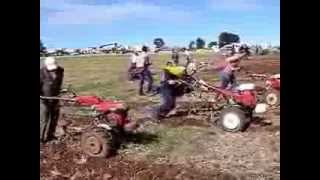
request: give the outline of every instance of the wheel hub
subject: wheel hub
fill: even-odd
[[[228,113],[230,114],[226,114],[223,119],[223,126],[229,129],[234,129],[238,127],[240,123],[240,118],[236,115],[232,113]]]
[[[271,93],[267,95],[266,100],[269,105],[275,105],[277,103],[278,99],[276,94],[275,93]]]
[[[98,154],[101,150],[101,148],[102,148],[100,143],[97,138],[93,137],[89,137],[86,142],[86,148],[90,153],[94,154]]]

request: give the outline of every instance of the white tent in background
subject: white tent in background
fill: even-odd
[[[47,53],[52,54],[50,53],[54,53],[58,50],[54,48],[49,48],[48,50],[47,48]]]

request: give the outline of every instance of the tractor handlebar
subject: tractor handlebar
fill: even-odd
[[[71,98],[56,97],[50,97],[44,96],[40,96],[40,99],[45,100],[58,100],[69,101],[73,101],[74,103],[75,99]]]

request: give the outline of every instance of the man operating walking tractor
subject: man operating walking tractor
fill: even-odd
[[[169,114],[175,114],[174,110],[176,106],[176,98],[181,96],[190,91],[187,86],[179,81],[181,79],[185,76],[186,72],[186,68],[182,66],[176,66],[173,62],[169,61],[163,69],[163,70],[160,75],[160,86],[159,90],[160,98],[160,105],[155,109],[152,116],[158,120],[168,117]]]
[[[49,57],[44,60],[44,66],[40,70],[40,96],[44,96],[49,97],[58,96],[60,92],[63,80],[64,74],[64,69],[58,65],[54,58]],[[45,142],[56,139],[54,136],[59,116],[59,100],[54,100],[40,99],[40,138],[41,142]]]
[[[219,71],[220,87],[224,89],[230,87],[231,89],[237,86],[236,78],[234,72],[240,70],[240,65],[239,67],[240,61],[241,59],[247,55],[245,54],[236,54],[229,57],[227,57],[223,63],[214,65],[212,67],[213,69]]]

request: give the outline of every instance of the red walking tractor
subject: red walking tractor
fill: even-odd
[[[129,109],[123,102],[111,100],[105,100],[100,98],[96,96],[80,96],[76,95],[73,91],[63,91],[62,95],[58,97],[40,97],[40,99],[50,99],[59,100],[64,105],[69,105],[87,107],[91,107],[91,113],[93,120],[89,128],[85,130],[82,134],[81,139],[81,147],[84,152],[88,155],[94,157],[106,157],[116,150],[120,142],[121,144],[121,139],[126,131],[130,131],[135,125],[135,123],[130,123],[128,116],[128,111]]]

